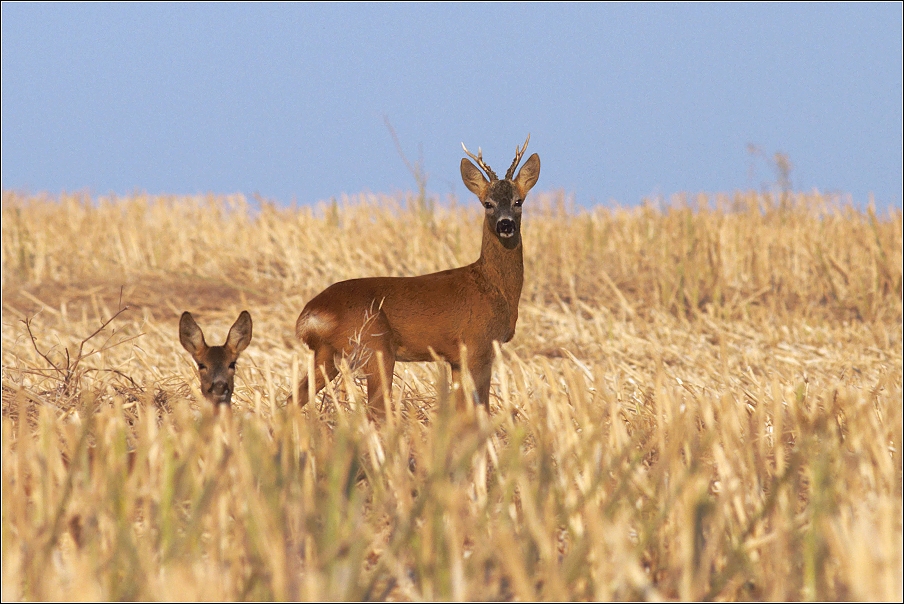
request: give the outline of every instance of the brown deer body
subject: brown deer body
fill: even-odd
[[[234,386],[236,361],[241,352],[248,346],[252,337],[252,320],[248,311],[242,311],[230,330],[223,346],[208,346],[202,331],[188,311],[181,315],[179,330],[181,344],[192,356],[198,367],[202,393],[207,400],[214,404],[217,409],[222,405],[230,406]]]
[[[457,404],[464,405],[461,386],[462,348],[466,349],[466,366],[474,381],[476,401],[488,407],[494,341],[507,342],[514,336],[523,279],[523,259],[521,235],[521,206],[527,193],[537,182],[540,166],[539,157],[535,154],[528,159],[514,179],[513,174],[527,146],[528,139],[522,148],[516,150],[516,157],[504,180],[500,181],[478,153],[477,157],[465,150],[489,176],[489,181],[468,159],[462,159],[461,172],[464,183],[479,199],[485,209],[481,254],[477,261],[467,266],[415,277],[377,277],[348,280],[331,285],[307,304],[296,321],[296,334],[314,353],[314,364],[318,369],[313,390],[317,392],[338,374],[337,358],[356,352],[367,380],[369,406],[377,415],[383,412],[383,393],[391,391],[394,366],[397,361],[433,361],[437,356],[450,363]],[[306,377],[297,388],[298,401],[302,406],[308,402],[308,385]]]

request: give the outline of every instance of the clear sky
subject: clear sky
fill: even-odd
[[[384,120],[390,121],[409,160],[421,159],[431,193],[470,197],[459,176],[462,141],[502,174],[527,134],[543,163],[538,190],[565,190],[581,205],[617,203],[631,206],[650,196],[765,188],[778,177],[767,159],[781,151],[791,160],[794,189],[849,193],[860,206],[874,193],[878,206],[902,204],[902,4],[425,4],[22,4],[2,3],[2,189],[27,192],[88,190],[92,193],[256,193],[281,203],[310,203],[347,193],[414,191],[416,183],[399,156]]]

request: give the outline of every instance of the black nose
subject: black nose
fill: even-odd
[[[229,393],[229,387],[227,382],[223,381],[221,382],[219,381],[212,384],[211,393],[216,396],[223,396]]]
[[[514,234],[515,230],[515,224],[513,220],[507,219],[503,219],[496,223],[498,224],[496,225],[497,234],[502,235],[510,235]]]

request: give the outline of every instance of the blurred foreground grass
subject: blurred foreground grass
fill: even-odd
[[[305,410],[282,406],[293,374],[306,366],[306,352],[293,336],[294,321],[306,301],[334,281],[361,276],[421,274],[470,263],[479,254],[480,210],[475,203],[417,203],[415,198],[362,196],[315,208],[285,209],[232,197],[39,198],[4,192],[2,208],[2,599],[146,599],[183,600],[538,599],[901,600],[902,590],[902,213],[857,210],[816,194],[787,195],[781,201],[756,193],[674,200],[661,207],[574,209],[559,195],[537,195],[524,204],[525,282],[517,334],[496,360],[490,416],[458,417],[446,402],[445,367],[437,364],[398,364],[393,411],[381,427],[367,422],[359,376],[343,375]],[[192,310],[211,340],[219,343],[242,308],[254,316],[254,340],[239,361],[233,415],[214,416],[198,393],[192,362],[177,341],[178,316]]]

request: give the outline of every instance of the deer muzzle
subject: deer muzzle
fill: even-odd
[[[515,235],[516,231],[516,225],[514,221],[510,219],[502,219],[497,222],[496,227],[496,231],[499,236],[505,238],[511,237]]]
[[[228,405],[231,403],[231,389],[227,381],[217,381],[212,384],[210,389],[208,392],[208,398],[217,405],[223,404]]]

